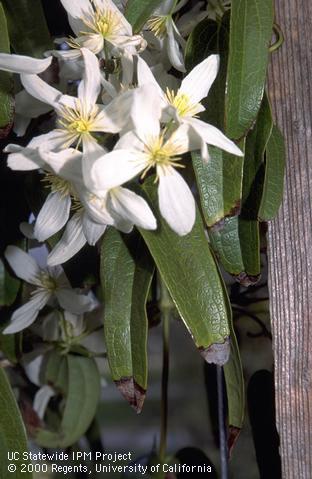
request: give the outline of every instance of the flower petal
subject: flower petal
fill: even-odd
[[[78,96],[83,106],[83,110],[87,113],[91,112],[95,105],[101,89],[101,78],[98,58],[89,50],[83,47],[81,50],[84,60],[84,64],[85,66],[84,71],[83,78],[79,85],[78,90]]]
[[[13,334],[22,330],[30,326],[36,319],[40,310],[46,305],[49,299],[50,294],[46,292],[38,292],[32,296],[31,300],[16,310],[13,314],[11,318],[11,322],[2,332],[2,334]]]
[[[85,189],[79,192],[79,196],[82,203],[86,211],[95,222],[100,224],[107,225],[114,225],[114,220],[111,216],[107,210],[106,204],[107,200],[107,192],[101,194],[101,195],[97,196],[89,191]]]
[[[94,179],[93,170],[95,162],[101,157],[106,154],[106,150],[91,136],[85,136],[83,139],[83,151],[82,168],[82,172],[83,178],[85,185],[89,190],[94,191],[96,190],[95,185],[97,180]]]
[[[38,150],[28,147],[23,147],[19,145],[9,144],[4,150],[4,152],[9,153],[7,161],[7,166],[13,170],[22,171],[29,171],[38,169],[44,166],[44,162],[39,155]]]
[[[107,202],[107,206],[113,217],[124,219],[142,228],[153,230],[157,228],[157,222],[150,208],[144,199],[135,193],[125,188],[119,187],[110,191]]]
[[[82,217],[82,224],[83,232],[87,240],[88,244],[94,246],[96,243],[104,233],[107,225],[96,223],[90,219],[88,215],[85,213]]]
[[[140,152],[128,150],[115,150],[106,154],[95,161],[92,168],[91,175],[93,190],[103,191],[119,186],[138,175],[147,165],[145,154]]]
[[[209,90],[217,75],[219,67],[219,55],[210,55],[210,56],[193,68],[193,69],[183,80],[180,87],[179,92],[186,94],[191,100],[193,104],[199,103],[202,99],[207,97]]]
[[[142,58],[138,56],[137,63],[137,70],[138,82],[139,86],[153,84],[158,93],[159,97],[159,101],[161,102],[161,108],[165,108],[168,104],[168,100],[167,100],[164,92],[159,85],[152,71],[146,62]],[[165,71],[166,76],[166,80],[172,76],[166,74]]]
[[[93,310],[97,304],[94,300],[90,295],[80,294],[70,288],[60,288],[55,291],[55,294],[61,307],[64,309],[69,311],[75,314],[81,314]]]
[[[200,139],[204,141],[208,144],[215,146],[232,154],[238,156],[243,156],[242,151],[237,147],[235,143],[226,137],[220,130],[213,126],[198,119],[194,118],[187,119],[187,121],[193,131]],[[190,135],[192,134],[190,130]]]
[[[181,175],[171,167],[167,167],[164,173],[159,167],[157,170],[159,177],[159,181],[158,194],[160,211],[163,217],[169,225],[178,235],[182,236],[188,234],[192,229],[195,221],[196,211],[194,198],[189,187]]]
[[[45,414],[46,409],[50,399],[56,394],[52,387],[48,385],[44,385],[37,391],[34,398],[33,407],[34,410],[37,414],[40,419],[43,419]]]
[[[50,253],[48,257],[47,264],[50,266],[54,266],[66,262],[82,249],[82,248],[86,243],[86,238],[83,232],[82,225],[82,220],[81,213],[76,213],[68,222],[66,226],[63,236]]]
[[[0,53],[0,70],[21,74],[38,74],[42,72],[47,69],[50,65],[53,57],[52,56],[42,59],[38,59],[27,56],[18,55],[12,54]]]
[[[61,2],[68,14],[74,18],[78,18],[85,17],[87,13],[91,15],[93,11],[89,0],[74,0],[76,1],[68,0],[61,0]]]
[[[50,151],[43,150],[39,148],[40,155],[47,165],[49,165],[54,172],[59,176],[68,181],[78,186],[83,185],[82,174],[82,162],[83,154],[79,151],[75,149],[71,148],[65,149],[57,153]]]
[[[186,71],[183,56],[183,52],[181,46],[185,43],[176,28],[172,19],[169,18],[166,25],[168,37],[167,38],[167,50],[169,59],[172,65],[179,71],[184,72]]]
[[[11,245],[6,248],[4,255],[10,266],[18,277],[31,284],[37,285],[41,285],[40,278],[40,269],[36,261],[28,254],[19,248]]]
[[[160,131],[161,103],[157,88],[152,84],[147,84],[133,90],[133,102],[131,112],[131,117],[136,133],[143,142],[153,137],[157,137]]]
[[[133,102],[134,89],[123,93],[119,93],[110,103],[103,108],[101,113],[96,117],[94,126],[92,131],[101,131],[114,133],[118,133],[128,125],[130,119],[129,118]]]
[[[52,236],[60,230],[66,223],[69,216],[71,201],[70,195],[63,196],[60,192],[56,191],[49,194],[37,217],[34,232],[35,238],[39,241],[44,241]]]
[[[39,76],[31,74],[21,74],[21,82],[28,93],[35,98],[56,108],[58,105],[58,100],[61,96],[61,92],[51,86],[40,78]]]

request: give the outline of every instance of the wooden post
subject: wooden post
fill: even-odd
[[[312,231],[312,207],[311,203],[312,183],[312,138],[311,134],[312,96],[312,2],[308,0],[275,0],[276,22],[280,25],[285,36],[285,43],[279,51],[273,54],[270,70],[270,94],[276,119],[286,138],[287,150],[287,164],[284,202],[277,219],[269,225],[269,278],[275,371],[277,426],[280,436],[280,450],[282,458],[283,479],[312,479]]]

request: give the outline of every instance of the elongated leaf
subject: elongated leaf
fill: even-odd
[[[192,230],[188,235],[181,237],[174,233],[160,215],[158,208],[157,189],[151,180],[143,184],[149,203],[153,208],[158,224],[158,228],[155,232],[144,230],[140,230],[183,321],[190,332],[197,347],[207,361],[223,365],[228,359],[229,347],[228,343],[229,327],[226,307],[223,294],[222,286],[214,259],[211,253],[205,234],[202,222],[198,210],[195,224]]]
[[[237,280],[246,286],[253,284],[259,279],[260,271],[260,249],[259,226],[257,219],[263,184],[264,158],[264,153],[272,128],[272,120],[270,107],[267,99],[265,96],[254,127],[248,135],[246,140],[245,155],[243,171],[242,204],[241,212],[239,217],[229,218],[222,222],[217,223],[209,232],[213,247],[225,269],[230,273],[236,276]]]
[[[203,162],[200,154],[196,152],[192,154],[192,159],[203,212],[206,224],[210,227],[216,225],[227,217],[236,216],[240,211],[241,206],[243,171],[243,158],[233,156],[216,148],[210,147],[209,150],[210,158],[207,163]],[[239,146],[243,149],[243,143]]]
[[[243,200],[241,215],[244,219],[257,219],[262,194],[264,174],[264,154],[272,131],[273,125],[272,116],[270,106],[266,95],[265,95],[258,115],[256,124],[248,136],[246,142],[246,153],[244,165],[243,180],[243,193],[242,202]]]
[[[133,32],[136,33],[140,32],[140,31],[156,9],[162,4],[162,0],[128,0],[125,11],[125,15],[127,19],[133,27]]]
[[[19,409],[4,370],[0,367],[0,401],[1,405],[0,424],[0,478],[4,479],[9,477],[13,479],[32,479],[32,474],[27,472],[21,472],[21,464],[28,464],[28,461],[23,461],[23,454],[28,450],[25,429]],[[8,454],[13,452],[16,452],[19,457],[17,461],[8,459]],[[15,472],[8,472],[8,468],[9,464],[14,464],[17,468]]]
[[[5,138],[8,134],[12,126],[13,121],[14,109],[14,100],[12,94],[13,85],[12,82],[12,75],[7,72],[0,71],[0,139]],[[5,53],[10,53],[10,44],[8,36],[7,24],[5,15],[2,4],[0,2],[0,52]]]
[[[232,0],[231,7],[230,39],[229,48],[226,105],[226,132],[229,137],[236,139],[243,137],[252,126],[255,120],[263,98],[268,58],[268,49],[272,35],[273,19],[273,0]]]
[[[146,313],[146,303],[154,268],[153,263],[141,237],[136,234],[124,239],[117,230],[110,228],[104,235],[101,252],[101,277],[104,296],[104,329],[108,359],[113,379],[123,395],[137,412],[141,411],[146,393],[147,383],[147,337],[148,323]]]
[[[285,158],[285,146],[283,137],[278,128],[274,126],[267,145],[266,154],[266,160],[264,184],[262,197],[258,216],[261,221],[267,221],[273,219],[277,214],[282,201],[284,180]]]
[[[92,359],[80,356],[68,355],[66,359],[68,370],[68,379],[66,403],[62,418],[60,430],[56,432],[42,429],[38,429],[35,435],[35,439],[38,444],[43,447],[52,447],[65,448],[75,443],[86,431],[90,425],[94,417],[98,403],[100,394],[100,379],[98,370],[95,361]],[[58,380],[63,384],[63,379]]]
[[[10,0],[2,0],[8,22],[11,45],[13,46],[15,53],[28,55],[38,57],[42,57],[43,53],[48,50],[53,48],[53,44],[51,40],[44,13],[41,2],[41,0],[14,0],[14,3]]]

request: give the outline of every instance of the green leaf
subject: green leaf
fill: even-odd
[[[270,106],[266,96],[265,96],[254,127],[249,133],[246,140],[245,155],[243,170],[242,201],[242,207],[239,217],[227,218],[222,222],[217,223],[210,229],[209,233],[213,247],[226,271],[237,277],[238,281],[245,286],[256,283],[260,275],[260,249],[259,224],[257,219],[263,184],[264,153],[272,128],[272,120]],[[225,199],[227,191],[230,187],[228,183],[227,189],[223,188]]]
[[[201,114],[201,119],[216,126],[224,131],[224,112],[227,63],[228,48],[229,26],[229,15],[225,14],[222,19],[221,23],[213,21],[207,18],[201,21],[193,30],[187,41],[185,52],[185,63],[188,72],[211,54],[219,54],[220,58],[220,67],[217,76],[210,89],[208,97],[201,102],[207,110]]]
[[[256,283],[259,279],[260,269],[259,242],[259,230],[257,221],[246,220],[237,216],[233,217],[225,218],[222,223],[217,225],[209,230],[209,237],[214,251],[225,270],[232,275],[244,286],[249,286]]]
[[[213,147],[209,147],[210,158],[208,162],[203,162],[200,154],[196,152],[192,153],[193,166],[200,196],[201,205],[205,221],[208,227],[216,225],[225,218],[237,215],[240,211],[241,206],[243,171],[243,158],[237,157]],[[239,145],[243,150],[243,142]]]
[[[97,366],[94,360],[89,358],[69,354],[66,358],[68,370],[66,401],[61,423],[60,430],[56,432],[43,429],[37,429],[35,436],[35,440],[41,447],[58,448],[67,448],[79,440],[88,429],[95,415],[100,395],[100,378]],[[63,374],[56,381],[58,385],[64,388]],[[56,374],[56,366],[54,363],[54,373],[50,370],[49,374]]]
[[[263,192],[258,214],[260,221],[267,221],[272,219],[277,215],[283,196],[285,161],[285,146],[283,137],[279,130],[276,126],[273,126],[272,133],[267,144],[266,152],[265,173]]]
[[[147,338],[148,324],[146,312],[146,303],[154,269],[154,265],[141,237],[137,234],[130,235],[125,238],[114,228],[109,228],[103,238],[101,252],[101,277],[104,299],[104,330],[108,359],[113,380],[125,398],[137,412],[141,411],[145,397],[147,385]]]
[[[228,317],[222,287],[217,268],[209,247],[200,215],[197,210],[195,224],[191,232],[185,236],[177,236],[161,217],[158,207],[157,188],[150,179],[143,187],[150,205],[152,206],[159,226],[156,231],[151,231],[139,229],[153,257],[162,277],[177,308],[198,349],[206,360],[218,364],[224,364],[228,358],[229,347],[228,343],[229,331]]]
[[[0,258],[0,306],[9,306],[13,304],[16,298],[20,285],[20,280],[14,278],[9,275],[5,268],[3,263]]]
[[[41,0],[14,0],[14,3],[10,0],[2,0],[8,23],[10,40],[15,52],[16,53],[38,57],[42,57],[44,52],[53,48],[53,43],[50,36],[42,6]]]
[[[253,125],[260,107],[264,92],[268,57],[268,50],[272,34],[273,20],[273,0],[232,0],[231,8],[230,36],[227,81],[226,108],[226,132],[229,137],[235,139],[241,139]]]
[[[252,131],[248,134],[246,142],[246,151],[243,175],[243,191],[241,216],[245,219],[257,219],[262,194],[264,174],[264,154],[272,131],[273,125],[271,110],[267,96],[265,95],[258,115],[256,123]]]
[[[136,33],[140,32],[147,21],[151,16],[156,9],[162,4],[162,0],[128,0],[125,11],[125,16],[132,26],[133,28],[133,32]]]
[[[11,128],[13,123],[14,109],[14,99],[12,95],[13,84],[12,83],[12,75],[7,72],[0,71],[0,139],[5,138],[8,134]],[[10,53],[10,44],[8,36],[7,22],[3,8],[2,3],[0,3],[0,53]]]
[[[21,472],[21,464],[28,464],[29,462],[23,460],[23,453],[27,452],[28,448],[24,424],[18,407],[15,398],[4,370],[0,367],[0,401],[1,405],[0,426],[0,478],[24,479],[31,479],[33,474],[26,472]],[[17,452],[21,458],[16,461],[8,461],[8,454],[13,452]],[[10,463],[15,464],[18,469],[14,472],[8,473],[8,466]]]

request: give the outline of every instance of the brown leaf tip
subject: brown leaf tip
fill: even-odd
[[[144,402],[146,394],[146,390],[139,385],[134,379],[133,377],[124,377],[119,380],[114,381],[117,387],[123,396],[131,406],[136,412],[138,414],[140,413],[143,407]]]
[[[202,355],[206,362],[216,364],[220,366],[224,365],[229,359],[230,353],[230,340],[228,336],[223,343],[215,343],[211,345],[207,348],[200,347],[199,350],[201,355]]]
[[[217,219],[217,221],[209,226],[209,229],[216,232],[221,231],[225,226],[227,219],[230,218],[234,217],[239,215],[241,211],[241,201],[237,200],[229,211],[222,216],[222,218]]]
[[[233,426],[229,426],[228,446],[229,456],[230,458],[232,453],[239,436],[241,429],[237,427]]]

